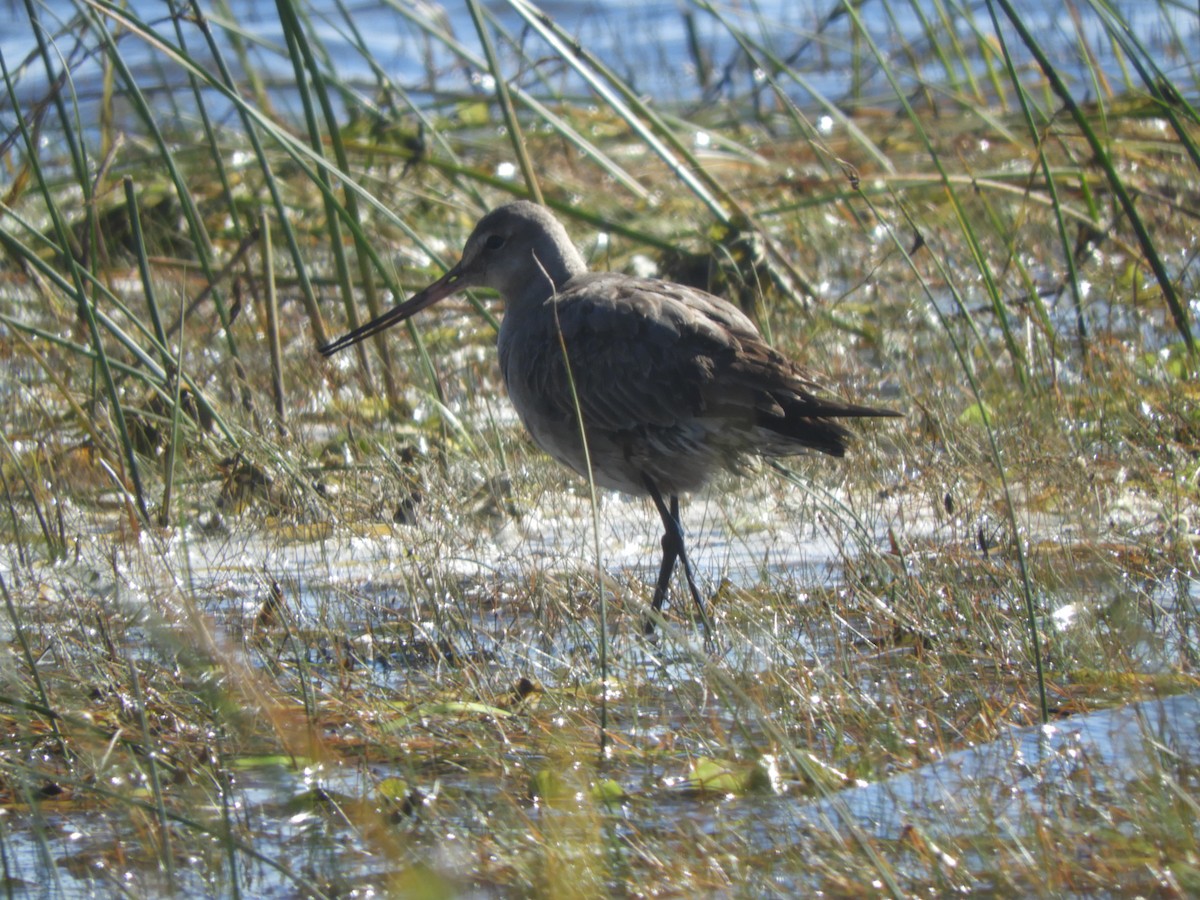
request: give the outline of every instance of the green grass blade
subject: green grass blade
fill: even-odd
[[[1173,281],[1158,251],[1154,240],[1122,178],[1117,169],[1111,152],[1093,128],[1090,121],[1072,95],[1056,67],[1008,0],[988,0],[999,6],[1025,46],[1035,58],[1054,92],[1068,111],[1093,151],[1095,160],[1104,172],[1110,188],[1117,199],[1137,238],[1140,247],[1157,281],[1176,327],[1191,356],[1195,357],[1198,351],[1187,311],[1177,292]]]

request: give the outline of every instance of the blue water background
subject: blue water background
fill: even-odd
[[[770,56],[786,62],[790,71],[777,82],[802,110],[819,106],[822,99],[847,107],[863,105],[895,108],[899,102],[880,64],[839,0],[767,0],[719,3],[707,8],[679,0],[656,2],[558,0],[541,4],[541,10],[636,91],[657,103],[694,111],[712,103],[770,104]],[[326,64],[367,107],[383,94],[385,80],[402,89],[419,107],[432,109],[473,96],[493,97],[480,41],[465,2],[343,3],[316,0],[302,5]],[[946,3],[949,16],[939,17],[930,3],[865,2],[856,13],[908,96],[932,86],[937,97],[948,101],[974,75],[973,89],[990,92],[980,45],[1000,46],[987,3]],[[1067,78],[1078,100],[1093,98],[1098,86],[1087,63],[1089,55],[1117,89],[1142,82],[1113,50],[1113,40],[1090,5],[1015,0],[1023,21]],[[509,3],[492,0],[482,5],[495,24],[494,39],[507,79],[544,99],[591,97],[587,84],[524,22]],[[1116,3],[1143,55],[1186,94],[1195,94],[1200,29],[1197,7],[1155,3]],[[200,3],[230,61],[230,29],[236,30],[252,47],[250,62],[284,113],[300,114],[291,86],[295,80],[274,2],[232,3],[232,16],[211,2]],[[101,70],[94,33],[88,34],[77,18],[81,4],[50,0],[39,5],[42,24],[58,55],[70,60],[73,94],[86,128],[89,107],[99,95]],[[120,38],[122,54],[167,114],[189,115],[184,72],[137,35]],[[18,98],[29,104],[44,96],[48,79],[41,61],[32,61],[33,36],[23,4],[5,3],[10,26],[0,30],[0,47],[6,66],[17,75]],[[169,5],[161,0],[135,0],[128,7],[174,46],[177,42]],[[1010,23],[1000,29],[1025,81],[1036,88],[1042,76]],[[208,63],[198,27],[186,20],[182,29],[189,54]],[[454,37],[467,56],[457,54],[429,30]],[[752,60],[735,37],[734,30],[756,49]],[[949,51],[949,72],[937,49]]]

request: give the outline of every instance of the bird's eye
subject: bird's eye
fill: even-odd
[[[485,250],[494,251],[501,249],[505,244],[507,240],[501,235],[497,234],[493,234],[488,236],[485,242]]]

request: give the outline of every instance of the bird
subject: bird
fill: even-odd
[[[827,393],[804,367],[768,345],[751,319],[730,302],[695,287],[614,272],[592,272],[561,222],[544,206],[519,199],[496,208],[479,220],[466,242],[460,259],[441,278],[371,321],[318,348],[325,358],[407,319],[443,299],[471,288],[493,288],[506,302],[497,340],[499,364],[511,403],[536,445],[557,461],[603,488],[650,498],[663,524],[662,557],[650,608],[660,615],[677,565],[681,566],[707,638],[711,629],[688,554],[680,513],[680,495],[698,491],[720,470],[744,471],[751,457],[773,459],[814,451],[841,458],[851,434],[838,420],[898,416],[899,412],[845,402]],[[654,617],[647,617],[643,632],[653,634]]]

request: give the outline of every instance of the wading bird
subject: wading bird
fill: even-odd
[[[709,624],[688,557],[679,511],[679,494],[700,489],[719,468],[738,470],[747,456],[782,457],[813,450],[841,457],[850,433],[834,419],[900,415],[894,411],[850,404],[825,395],[804,369],[767,345],[751,320],[729,302],[700,290],[665,281],[611,273],[591,273],[563,226],[546,208],[520,200],[495,209],[480,220],[467,241],[461,259],[440,279],[379,317],[319,349],[326,357],[404,320],[444,298],[472,287],[491,287],[504,298],[506,309],[498,335],[499,362],[512,404],[537,446],[561,463],[606,488],[651,498],[663,522],[662,559],[651,607],[660,612],[677,562],[681,565],[707,635]]]

